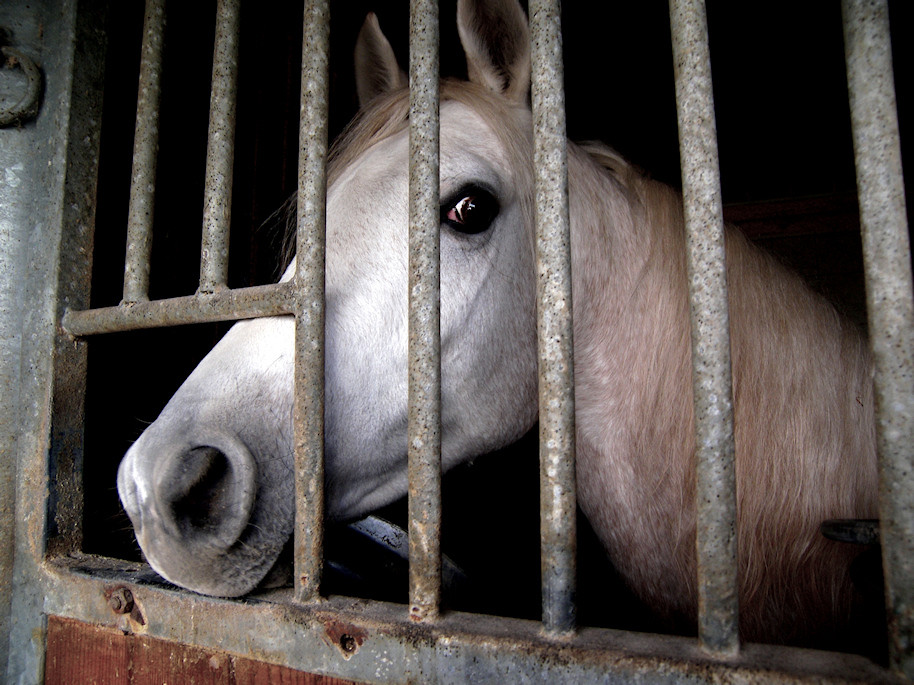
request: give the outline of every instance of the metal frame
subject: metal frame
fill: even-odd
[[[910,249],[901,161],[901,153],[889,35],[888,3],[868,3],[857,0],[842,1],[845,30],[845,45],[865,266],[870,339],[875,368],[874,384],[877,412],[877,449],[880,471],[880,531],[889,626],[890,656],[893,668],[914,680],[914,467],[914,307]]]
[[[704,3],[670,1],[682,172],[690,303],[696,445],[699,638],[704,648],[721,656],[732,656],[739,651],[735,451],[733,429],[729,327],[723,216],[707,25]]]
[[[32,332],[14,339],[20,372],[2,378],[16,400],[15,431],[4,413],[3,447],[18,458],[12,479],[5,459],[2,481],[31,484],[17,489],[14,514],[3,521],[13,553],[2,558],[1,577],[13,576],[15,590],[3,586],[3,607],[8,606],[7,678],[13,683],[41,680],[44,616],[55,614],[217,649],[261,655],[269,661],[316,673],[376,682],[494,681],[605,682],[783,678],[889,680],[893,675],[856,656],[739,643],[735,597],[735,518],[728,350],[719,183],[704,1],[671,0],[690,263],[693,285],[693,321],[713,321],[710,331],[693,324],[695,350],[714,350],[694,371],[697,431],[708,448],[700,469],[700,639],[576,628],[574,602],[574,438],[564,105],[559,4],[553,0],[530,0],[534,63],[533,98],[537,173],[537,242],[540,285],[541,392],[542,472],[543,623],[440,612],[440,371],[438,331],[438,210],[437,179],[437,2],[414,0],[411,5],[411,235],[410,398],[410,522],[410,607],[319,596],[323,518],[323,252],[327,98],[328,1],[305,0],[297,266],[293,282],[240,290],[226,289],[227,215],[219,213],[231,190],[234,90],[230,66],[236,56],[238,0],[220,0],[207,169],[207,200],[200,288],[194,296],[148,302],[148,261],[163,2],[148,0],[123,302],[117,307],[88,311],[102,63],[104,2],[65,0],[57,13],[15,7],[45,22],[46,43],[60,54],[42,65],[49,82],[45,108],[34,128],[21,131],[17,154],[46,139],[53,144],[27,168],[28,183],[49,190],[26,208],[46,220],[34,254],[19,271],[32,307],[16,309],[4,299],[2,329]],[[300,502],[295,531],[295,587],[241,602],[206,598],[151,584],[141,568],[122,561],[81,557],[81,431],[86,343],[84,337],[113,331],[278,314],[296,315],[296,487]],[[844,13],[859,182],[868,266],[868,299],[874,323],[883,492],[883,531],[894,670],[914,679],[914,545],[912,333],[911,275],[892,85],[885,3],[844,2]],[[132,613],[112,615],[111,590],[126,584],[134,595]],[[51,503],[34,494],[46,482]]]

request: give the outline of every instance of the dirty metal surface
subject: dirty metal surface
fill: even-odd
[[[845,26],[845,45],[864,256],[870,339],[875,368],[874,383],[877,413],[877,448],[880,471],[880,532],[889,616],[890,648],[894,668],[914,680],[914,306],[910,249],[889,28],[888,3],[848,0],[842,3]]]
[[[43,79],[40,70],[31,58],[23,52],[12,47],[5,46],[0,49],[0,57],[2,61],[0,69],[11,69],[15,67],[21,70],[26,80],[25,87],[21,89],[21,96],[16,99],[7,97],[10,89],[4,83],[0,90],[0,128],[20,125],[36,116],[40,105]]]
[[[747,645],[732,659],[714,659],[691,638],[585,628],[571,636],[551,637],[539,622],[448,612],[421,623],[411,620],[408,606],[337,597],[309,606],[291,604],[291,590],[272,591],[237,600],[207,598],[159,584],[136,583],[143,570],[137,565],[114,568],[119,562],[97,558],[68,559],[48,565],[42,579],[48,613],[119,628],[128,632],[220,650],[303,671],[366,682],[385,683],[416,681],[434,683],[583,682],[606,683],[742,682],[747,683],[801,682],[903,682],[859,656],[761,645]],[[128,588],[135,605],[128,615],[111,607],[111,598],[119,588]]]
[[[128,214],[128,231],[125,266],[123,302],[128,303],[148,301],[150,259],[151,255],[159,129],[159,108],[161,100],[164,35],[166,17],[164,0],[147,0],[143,30],[143,37],[134,140],[134,151]]]
[[[203,224],[200,276],[200,293],[211,293],[226,287],[228,276],[229,244],[236,116],[239,44],[241,7],[240,0],[219,0],[217,7],[216,32],[214,51],[204,193]]]
[[[62,327],[70,335],[75,337],[132,330],[189,324],[291,314],[295,312],[297,298],[293,284],[289,282],[224,291],[206,295],[200,294],[163,300],[147,301],[89,310],[69,310],[62,316]]]
[[[728,310],[721,191],[706,14],[704,0],[670,0],[670,11],[673,40],[689,280],[696,443],[699,633],[702,644],[713,653],[730,656],[739,650],[735,463],[733,434]]]
[[[296,516],[294,534],[296,599],[303,602],[318,600],[323,560],[324,498],[323,444],[324,440],[324,322],[326,195],[326,175],[325,166],[328,144],[328,99],[329,3],[325,0],[307,0],[304,6],[299,143],[297,252],[294,285],[297,294],[295,341],[294,430],[296,495]]]
[[[0,377],[3,383],[0,422],[2,445],[0,528],[2,581],[0,587],[0,680],[7,682],[39,682],[44,653],[44,600],[40,569],[49,533],[60,533],[67,546],[79,541],[80,491],[60,493],[61,486],[68,491],[81,468],[81,446],[76,424],[51,423],[51,389],[54,383],[59,316],[64,302],[80,307],[86,291],[85,269],[94,207],[93,193],[98,143],[100,76],[103,70],[105,37],[101,30],[107,3],[85,0],[77,12],[77,2],[60,2],[49,8],[44,3],[4,2],[0,10],[0,23],[35,60],[46,77],[42,103],[37,118],[1,132],[0,153],[4,179],[0,183],[0,251],[3,279],[0,283]],[[59,468],[49,475],[48,458],[52,430],[61,432]],[[81,402],[78,386],[70,386],[77,394],[63,402],[78,420]],[[75,349],[71,359],[77,374],[83,350]]]
[[[543,621],[545,630],[559,634],[571,632],[575,628],[576,552],[575,513],[576,509],[573,332],[570,237],[568,206],[567,153],[560,5],[557,1],[530,2],[532,59],[532,104],[534,133],[535,200],[539,369],[539,404],[541,491],[541,557],[543,592]]]
[[[410,610],[412,618],[419,621],[432,619],[438,614],[441,595],[441,369],[440,304],[439,113],[439,29],[438,3],[432,0],[411,0],[410,12],[409,228],[408,401],[408,449],[410,580]]]

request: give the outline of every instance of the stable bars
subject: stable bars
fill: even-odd
[[[148,303],[149,264],[164,10],[162,0],[147,0],[135,141],[123,302],[118,307],[66,313],[62,324],[74,336],[173,324],[287,314],[296,314],[295,404],[294,408],[297,509],[295,532],[295,598],[302,603],[319,599],[324,516],[323,489],[324,291],[329,19],[328,0],[305,0],[302,70],[297,262],[294,281],[233,291],[226,288],[235,90],[232,64],[237,60],[239,0],[221,0],[218,8],[200,288],[196,295]],[[893,668],[914,677],[914,456],[914,303],[885,1],[844,0],[845,40],[866,265],[868,309],[875,361],[882,496],[881,525]],[[699,641],[708,653],[728,658],[739,652],[735,490],[728,323],[720,184],[704,0],[670,0],[687,238],[692,323],[698,481]],[[541,506],[544,631],[555,636],[575,631],[575,512],[573,348],[565,123],[559,2],[530,0],[540,370]],[[440,524],[441,417],[438,138],[439,78],[438,7],[434,0],[411,0],[410,114],[409,451],[410,615],[417,620],[434,620],[440,609],[441,579]]]
[[[324,494],[323,444],[324,440],[324,367],[326,176],[326,158],[328,142],[329,32],[329,0],[305,0],[303,26],[296,261],[294,285],[298,294],[295,334],[294,438],[295,442],[296,516],[294,534],[295,564],[295,597],[300,602],[318,600],[323,562]]]
[[[123,303],[148,301],[150,259],[151,255],[156,169],[159,129],[159,111],[161,96],[161,77],[165,19],[165,0],[147,0],[144,21],[133,159],[128,217],[128,225],[123,296]]]
[[[166,20],[164,0],[146,0],[128,220],[123,299],[119,306],[81,311],[68,311],[61,322],[70,335],[79,336],[184,324],[231,320],[295,313],[296,303],[292,284],[280,284],[233,290],[227,290],[228,255],[237,81],[237,70],[240,16],[240,0],[219,0],[217,10],[204,197],[200,284],[196,295],[149,302],[149,283],[155,196],[155,182],[164,34]]]
[[[690,302],[697,479],[698,625],[700,643],[707,652],[721,656],[733,656],[739,651],[736,504],[731,388],[729,325],[720,180],[707,28],[704,0],[670,0],[670,10],[679,129]]]
[[[889,29],[887,0],[845,0],[842,4],[847,69],[865,269],[866,294],[870,341],[875,367],[874,385],[877,414],[877,448],[880,470],[880,537],[883,556],[891,667],[914,680],[914,307],[909,234],[907,223]]]
[[[205,177],[202,244],[201,248],[200,293],[212,293],[227,287],[229,235],[230,228],[236,110],[240,21],[240,0],[219,0],[217,10],[210,111]]]
[[[557,0],[532,0],[530,4],[531,54],[531,86],[534,138],[535,236],[537,271],[537,300],[539,379],[540,497],[542,598],[544,631],[554,634],[568,634],[576,628],[576,506],[573,329],[571,275],[570,232],[568,208],[567,149],[561,31],[561,7]]]
[[[441,424],[440,265],[439,151],[439,17],[437,0],[410,0],[410,25],[409,222],[408,409],[408,482],[409,587],[410,618],[421,621],[438,617],[441,596]]]

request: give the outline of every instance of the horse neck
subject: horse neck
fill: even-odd
[[[665,318],[670,314],[667,307],[680,307],[682,300],[678,287],[685,270],[681,199],[671,188],[643,176],[611,150],[604,147],[583,148],[569,145],[569,187],[575,298],[576,335],[606,339],[607,334],[621,334],[612,330],[626,316],[653,316]]]
[[[578,472],[597,476],[578,479],[579,503],[599,534],[610,542],[617,555],[634,558],[644,531],[666,531],[672,538],[680,534],[669,523],[688,529],[689,519],[678,514],[692,494],[688,459],[672,459],[687,452],[692,441],[688,332],[688,303],[683,289],[685,265],[681,202],[674,190],[645,178],[607,151],[587,152],[579,148],[569,148],[569,184],[572,227],[576,399]],[[670,495],[645,508],[643,499],[660,490]]]
[[[690,427],[688,300],[685,295],[685,256],[681,201],[675,190],[644,177],[607,150],[589,151],[573,148],[569,158],[569,184],[572,225],[576,399],[579,415],[590,418],[579,423],[578,438],[579,464],[599,463],[605,450],[628,450],[632,441],[652,453],[651,458],[633,460],[625,472],[613,475],[621,486],[655,478],[660,471],[677,480],[668,464],[654,464],[651,459],[664,460],[671,446],[648,445],[639,426],[652,414],[658,425]],[[687,430],[655,439],[679,444],[688,439]]]

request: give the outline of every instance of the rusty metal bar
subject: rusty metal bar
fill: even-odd
[[[733,656],[739,651],[736,504],[729,328],[720,179],[706,14],[704,0],[670,0],[670,9],[677,98],[690,297],[696,443],[699,640],[705,651],[722,656]]]
[[[136,303],[82,311],[68,310],[62,318],[62,325],[66,332],[75,337],[161,327],[282,315],[294,313],[296,305],[296,292],[292,283],[280,283],[233,290],[228,290],[208,295],[196,295]]]
[[[150,261],[151,254],[157,154],[159,130],[158,121],[161,90],[161,76],[165,17],[165,0],[147,0],[144,21],[144,33],[142,45],[130,196],[128,214],[128,225],[123,297],[125,303],[142,302],[148,300]]]
[[[216,650],[218,654],[235,653],[305,671],[361,683],[539,683],[577,685],[584,683],[646,683],[665,685],[688,683],[897,683],[886,671],[859,655],[758,644],[732,660],[718,660],[698,651],[693,638],[598,629],[582,629],[559,645],[543,633],[538,622],[448,611],[436,621],[416,625],[400,608],[387,603],[332,596],[319,605],[289,606],[286,590],[259,593],[254,601],[231,601],[179,592],[155,583],[137,584],[135,571],[113,573],[99,567],[108,560],[79,560],[97,564],[81,572],[66,569],[77,560],[59,557],[44,565],[36,590],[45,614],[76,617],[93,624],[126,626],[143,636],[157,637]],[[146,625],[139,626],[131,615],[113,616],[104,595],[116,584],[128,587],[140,605]],[[426,667],[417,680],[416,662]]]
[[[409,540],[410,558],[409,577],[410,617],[419,621],[438,617],[441,592],[441,395],[440,340],[439,79],[439,9],[436,0],[411,0],[410,9],[409,245],[409,341],[408,418]]]
[[[306,0],[304,4],[300,117],[296,271],[294,282],[298,294],[295,341],[294,433],[295,447],[296,515],[294,538],[295,564],[295,599],[300,602],[318,600],[323,562],[324,484],[323,446],[324,442],[324,322],[326,195],[326,159],[328,144],[329,29],[330,17],[328,0]]]
[[[200,293],[210,293],[226,287],[228,274],[228,253],[230,228],[237,90],[238,59],[240,26],[240,0],[219,0],[217,10],[205,179],[200,278]]]
[[[884,0],[843,0],[845,46],[862,234],[869,332],[875,367],[874,383],[877,414],[877,445],[880,473],[880,527],[889,633],[889,649],[892,668],[914,680],[914,307],[909,234],[907,222],[889,28],[888,3]]]
[[[543,626],[547,633],[569,633],[576,628],[576,510],[573,329],[570,240],[568,205],[567,148],[560,12],[559,0],[530,0],[532,59],[532,105],[534,132],[535,198],[539,380],[541,547]]]

